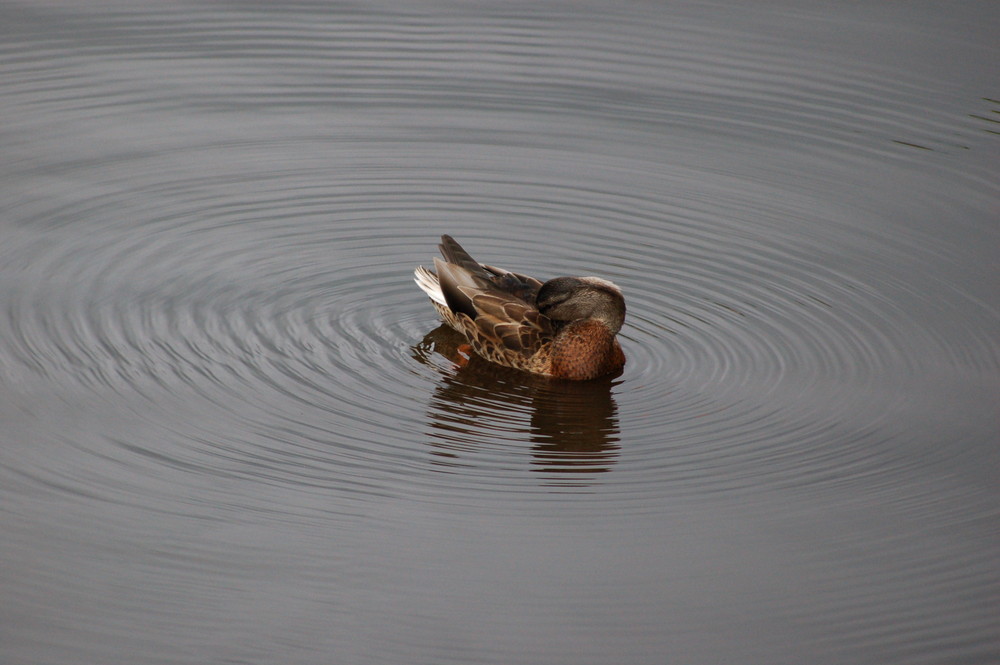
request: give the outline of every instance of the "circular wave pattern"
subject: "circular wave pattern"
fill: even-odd
[[[349,223],[325,224],[321,211],[332,209],[344,220],[365,213],[382,188],[375,180],[350,185],[369,194],[356,197],[358,210],[335,198],[291,196],[260,217],[283,218],[292,199],[297,209],[295,223],[234,222],[242,210],[205,220],[172,219],[153,237],[109,224],[87,248],[73,243],[37,252],[25,286],[11,303],[8,354],[49,380],[74,381],[121,398],[141,395],[154,405],[164,392],[198,395],[233,420],[247,420],[280,467],[280,449],[298,440],[310,458],[309,475],[351,461],[351,471],[377,487],[402,486],[407,493],[435,497],[443,490],[541,491],[588,488],[620,461],[622,441],[661,442],[633,447],[618,482],[618,501],[647,502],[665,476],[673,479],[668,493],[701,491],[715,483],[730,490],[776,476],[792,483],[810,483],[806,468],[821,474],[831,435],[846,438],[836,455],[861,469],[878,463],[879,439],[897,392],[879,401],[879,387],[916,380],[924,357],[959,353],[872,286],[810,262],[820,251],[807,235],[771,238],[768,244],[740,246],[728,235],[735,230],[694,214],[684,219],[668,203],[635,205],[622,195],[614,207],[605,200],[602,223],[576,229],[568,242],[516,249],[506,238],[518,229],[464,228],[462,239],[483,260],[547,276],[578,273],[606,275],[623,285],[631,312],[622,336],[630,364],[614,382],[568,396],[562,387],[477,365],[461,372],[448,357],[448,333],[420,342],[436,325],[431,309],[410,281],[411,257],[427,264],[436,239],[416,230],[396,236]],[[496,198],[484,216],[509,219],[530,208],[568,219],[585,214],[592,193],[561,186],[535,187],[532,199]],[[984,336],[967,339],[961,351],[996,363],[995,346]],[[653,217],[674,220],[669,230],[644,228],[629,221]],[[577,414],[551,430],[553,404]],[[468,473],[456,489],[435,473]],[[454,217],[449,196],[439,195],[443,215]],[[579,417],[602,401],[596,422]],[[883,258],[897,250],[887,238],[879,248]],[[583,430],[594,439],[574,451]],[[512,448],[531,441],[531,457]],[[218,432],[207,430],[196,441],[211,441]],[[608,511],[628,509],[620,503],[606,502]],[[775,218],[793,213],[777,206]]]
[[[153,421],[171,420],[156,407],[165,395],[210,405],[219,418],[187,422],[189,445],[238,449],[233,440],[248,440],[249,472],[319,482],[324,473],[361,488],[447,501],[470,492],[596,494],[612,513],[704,488],[741,491],[763,480],[792,485],[834,480],[824,462],[830,440],[839,440],[837,475],[848,479],[903,460],[879,457],[894,414],[911,408],[892,385],[917,383],[929,370],[947,386],[964,380],[960,367],[989,386],[997,374],[996,309],[949,276],[964,259],[953,244],[930,245],[922,231],[905,234],[864,190],[851,203],[822,189],[833,179],[898,161],[905,143],[948,152],[952,140],[981,144],[982,130],[919,104],[928,82],[886,79],[850,60],[797,70],[774,60],[781,43],[692,57],[707,28],[662,41],[663,23],[620,17],[593,45],[589,28],[570,22],[558,30],[513,22],[502,11],[482,26],[408,16],[389,28],[382,17],[323,23],[306,6],[291,8],[285,26],[207,10],[203,32],[187,33],[183,51],[166,15],[150,35],[150,14],[107,23],[110,38],[82,49],[70,33],[53,35],[49,59],[21,65],[6,48],[5,102],[17,129],[48,137],[13,147],[27,189],[10,206],[20,224],[4,247],[8,326],[2,345],[7,374],[78,385],[127,403]],[[409,278],[413,265],[429,262],[439,233],[453,233],[481,260],[540,275],[597,274],[621,283],[631,308],[623,339],[630,362],[622,376],[599,388],[570,390],[476,364],[460,370],[448,357],[452,345]],[[951,173],[970,210],[997,204],[998,190]],[[880,108],[880,97],[892,97],[895,113],[873,121],[851,106]],[[916,260],[942,269],[914,286],[905,268]],[[805,176],[787,181],[803,158],[826,160]],[[975,319],[960,330],[923,319],[930,309],[943,321]],[[745,176],[744,162],[768,154],[756,178]],[[66,148],[73,132],[87,132],[90,140]],[[253,128],[232,122],[243,112],[257,122]],[[136,51],[120,48],[138,36],[148,37]],[[135,85],[160,74],[161,86]],[[712,157],[725,144],[726,162]]]
[[[988,597],[995,577],[986,521],[995,514],[995,395],[1000,393],[1000,318],[993,289],[1000,183],[990,22],[969,20],[972,2],[942,12],[894,3],[840,3],[834,8],[728,3],[449,3],[135,3],[0,3],[0,193],[0,424],[1,556],[11,591],[11,652],[48,662],[144,662],[151,657],[204,662],[311,662],[326,651],[350,662],[655,662],[662,653],[699,653],[693,660],[779,662],[791,652],[828,654],[830,662],[887,663],[980,660],[996,643]],[[622,286],[630,309],[621,337],[629,361],[621,375],[584,383],[553,382],[458,356],[459,336],[441,327],[411,277],[414,265],[429,265],[441,233],[451,233],[479,260],[539,276],[598,274]]]

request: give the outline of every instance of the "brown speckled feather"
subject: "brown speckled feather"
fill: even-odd
[[[559,378],[588,379],[619,370],[626,360],[614,335],[624,317],[624,302],[616,285],[596,278],[559,278],[544,284],[535,278],[478,263],[452,238],[443,235],[440,248],[445,260],[434,258],[436,274],[422,267],[415,269],[415,282],[429,295],[436,310],[444,321],[466,336],[475,352],[489,361]],[[541,312],[537,303],[542,288],[547,288],[546,301],[562,318],[557,323]]]
[[[539,351],[552,337],[552,326],[548,319],[527,303],[506,294],[484,289],[472,294],[471,300],[478,314],[474,319],[464,314],[458,317],[461,328],[478,354],[491,361],[527,369],[535,368],[542,357],[536,357]],[[470,289],[462,289],[468,293]]]

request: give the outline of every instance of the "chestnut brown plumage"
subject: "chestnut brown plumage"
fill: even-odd
[[[445,260],[434,258],[435,272],[420,266],[415,271],[415,282],[430,298],[437,312],[448,325],[465,335],[474,351],[491,362],[561,379],[588,380],[620,370],[625,365],[625,357],[616,336],[624,321],[626,308],[620,289],[609,281],[595,277],[559,277],[543,283],[535,278],[476,262],[451,236],[443,235],[439,248]]]

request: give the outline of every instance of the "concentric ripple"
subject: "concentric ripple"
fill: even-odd
[[[437,458],[427,467],[414,452],[414,432],[432,443],[431,456],[452,448],[450,466],[473,470],[464,481],[501,490],[547,489],[560,479],[577,488],[594,482],[593,475],[573,475],[576,466],[609,471],[623,439],[658,442],[672,450],[666,470],[655,448],[636,448],[636,464],[621,480],[637,484],[618,500],[645,502],[661,473],[677,474],[671,494],[718,483],[730,490],[772,476],[798,485],[827,472],[807,451],[821,459],[832,435],[844,439],[837,453],[842,465],[871,466],[889,414],[905,407],[893,385],[917,383],[929,356],[961,365],[963,355],[979,358],[984,381],[998,364],[996,346],[984,326],[971,326],[960,344],[913,315],[929,292],[914,294],[889,279],[875,286],[823,262],[835,240],[818,232],[831,211],[813,210],[818,223],[747,242],[745,223],[712,217],[696,203],[656,201],[646,191],[614,194],[557,182],[527,186],[494,173],[493,195],[478,212],[481,217],[510,220],[502,232],[454,223],[471,250],[487,261],[545,276],[594,273],[619,281],[629,298],[629,320],[622,337],[630,360],[624,375],[610,386],[589,387],[571,397],[567,388],[480,366],[457,374],[444,333],[420,342],[436,325],[430,308],[409,280],[410,268],[434,253],[435,237],[425,232],[390,236],[366,226],[372,204],[401,184],[359,177],[318,193],[308,184],[289,191],[280,178],[259,188],[256,218],[246,219],[247,200],[230,210],[218,204],[210,221],[180,209],[137,229],[128,220],[90,226],[76,236],[62,226],[63,242],[36,251],[8,305],[7,357],[49,380],[73,381],[121,399],[141,396],[154,405],[163,393],[195,395],[235,421],[245,420],[273,453],[300,436],[306,449],[332,444],[340,452],[324,462],[337,466],[344,454],[381,483],[427,485],[422,492],[440,493]],[[599,219],[542,245],[519,247],[508,238],[530,233],[524,212],[531,209],[558,227],[593,212],[600,199]],[[597,421],[580,420],[547,444],[538,426],[571,399],[584,399],[577,411],[602,414]],[[763,228],[804,214],[787,191],[753,212]],[[435,198],[438,216],[462,215],[466,197],[442,190]],[[565,466],[541,485],[519,471],[553,470],[543,451],[561,451]],[[880,264],[906,259],[908,249],[883,236],[877,249]],[[535,442],[534,461],[511,459],[510,442]],[[470,188],[484,181],[447,173],[448,191]],[[580,431],[600,432],[590,446],[595,463],[578,444]],[[733,182],[725,196],[752,198]],[[413,180],[408,188],[432,188],[434,182]],[[395,214],[392,193],[380,215]],[[428,403],[429,387],[441,381],[437,397]],[[622,400],[632,417],[623,420],[617,411]],[[456,408],[465,434],[456,440]],[[115,205],[94,201],[98,211]],[[210,426],[198,439],[212,440]],[[627,509],[607,501],[608,511]],[[917,298],[903,307],[900,296]]]
[[[1000,314],[995,293],[1000,195],[995,36],[973,2],[937,15],[922,7],[849,2],[830,8],[716,2],[492,4],[187,3],[8,3],[0,9],[1,218],[0,223],[0,491],[18,577],[6,579],[28,603],[19,644],[37,662],[117,662],[108,646],[129,640],[141,616],[144,655],[196,633],[199,662],[313,662],[330,640],[349,645],[350,662],[658,662],[679,634],[697,661],[778,662],[789,655],[744,645],[795,645],[789,653],[836,652],[828,662],[978,662],[996,644],[982,598],[993,581],[991,525],[995,513],[996,395],[1000,393]],[[440,234],[450,233],[481,261],[537,276],[598,275],[620,284],[628,302],[622,374],[569,385],[458,357],[456,333],[442,328],[411,276],[416,264],[430,265]],[[291,625],[313,636],[300,659],[285,653]],[[148,628],[148,590],[161,594],[166,627]],[[253,651],[259,625],[271,625],[273,652]],[[268,608],[242,626],[225,623],[255,603]],[[62,645],[47,644],[49,625],[92,628],[61,633]],[[714,647],[717,635],[736,635],[734,651]],[[331,614],[343,622],[336,636],[320,624]],[[931,630],[931,648],[911,648]]]

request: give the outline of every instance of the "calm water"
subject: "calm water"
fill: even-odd
[[[347,664],[982,663],[1000,661],[1000,274],[1000,5],[994,2],[860,2],[400,3],[170,2],[4,2],[0,11],[0,661],[6,664],[329,663]],[[416,263],[428,264],[442,232],[452,233],[480,260],[536,275],[593,274],[615,280],[627,293],[626,372],[612,380],[566,386],[473,362],[460,370],[447,358],[456,338],[442,329],[409,275]]]

